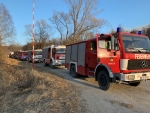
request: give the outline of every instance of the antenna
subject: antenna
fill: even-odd
[[[33,0],[33,4],[32,15],[32,48],[33,46],[32,55],[33,53],[32,62],[32,69],[34,69],[34,2],[36,1]]]

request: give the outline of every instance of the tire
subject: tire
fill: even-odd
[[[44,61],[44,66],[48,66],[47,65]]]
[[[51,64],[54,62],[50,61],[50,68],[53,69],[55,68],[55,66]]]
[[[45,59],[43,63],[44,63],[44,66],[48,66],[47,65],[45,62]]]
[[[129,83],[129,85],[134,86],[138,86],[140,83],[140,81],[138,82]]]
[[[71,65],[71,67],[70,71],[71,75],[73,78],[77,78],[78,76],[78,72],[77,74],[75,65]]]
[[[107,72],[105,71],[100,71],[98,75],[98,83],[101,89],[106,91],[107,90],[111,88],[112,87],[112,83]]]

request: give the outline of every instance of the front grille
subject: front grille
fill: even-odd
[[[137,60],[129,60],[128,63],[128,68],[126,69],[130,70],[143,69],[145,69],[150,68],[150,60],[145,60],[143,59],[139,60],[135,59]]]

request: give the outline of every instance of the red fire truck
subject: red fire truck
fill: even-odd
[[[50,65],[50,66],[52,69],[56,67],[54,66],[63,66],[65,62],[65,58],[66,46],[62,45],[54,46],[56,45],[52,45],[50,46],[44,47],[42,51],[42,55],[43,63],[46,65],[44,66],[49,65]]]
[[[42,49],[38,49],[34,50],[34,62],[41,62],[42,60]],[[29,62],[33,62],[33,50],[28,50],[28,60]]]
[[[101,89],[104,90],[108,90],[114,81],[115,82],[120,83],[125,82],[129,83],[129,85],[135,86],[139,85],[141,81],[150,79],[150,46],[149,39],[148,37],[141,34],[141,31],[138,32],[138,34],[134,34],[125,32],[121,32],[121,27],[117,28],[117,32],[113,34],[96,34],[96,37],[88,40],[66,46],[66,52],[65,67],[69,70],[72,77],[78,77],[78,75],[91,76],[95,77],[95,80],[99,82],[98,83]],[[127,45],[132,44],[129,46]]]
[[[27,51],[19,51],[18,55],[18,59],[21,60],[27,60]]]
[[[19,55],[19,52],[22,50],[17,50],[15,51],[14,52],[14,56],[12,56],[16,59],[18,59]]]

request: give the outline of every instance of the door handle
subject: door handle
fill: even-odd
[[[114,52],[114,56],[116,56],[116,52]]]

